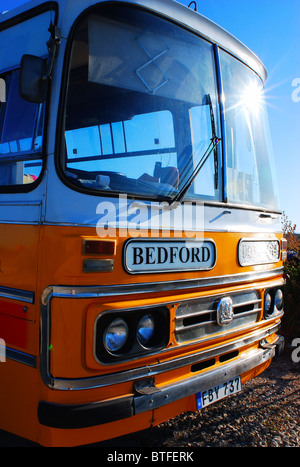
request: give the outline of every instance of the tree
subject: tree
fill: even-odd
[[[289,220],[287,215],[283,211],[282,220],[282,228],[284,236],[287,240],[288,246],[288,258],[285,263],[284,268],[286,279],[286,284],[284,296],[285,296],[285,315],[283,319],[283,326],[286,331],[293,336],[299,335],[300,331],[300,239],[296,232],[296,225]]]

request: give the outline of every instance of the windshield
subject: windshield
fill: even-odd
[[[224,96],[226,139],[227,179],[227,191],[228,201],[243,204],[255,205],[271,209],[278,209],[276,178],[274,171],[272,148],[262,82],[254,72],[226,52],[220,51]]]
[[[82,22],[74,37],[71,60],[65,122],[65,155],[63,169],[68,180],[78,187],[104,193],[124,193],[138,197],[157,199],[173,199],[184,187],[211,144],[213,137],[219,136],[219,117],[217,111],[217,94],[213,46],[195,35],[171,23],[142,11],[127,7],[102,5]],[[220,199],[222,177],[219,168],[220,150],[216,145],[189,187],[186,197],[196,199]]]

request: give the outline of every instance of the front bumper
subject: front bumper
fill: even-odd
[[[68,429],[85,428],[104,424],[128,418],[141,413],[156,409],[199,392],[246,373],[263,364],[282,352],[284,345],[284,339],[278,335],[278,340],[271,344],[264,340],[260,341],[260,347],[245,353],[245,355],[215,368],[178,382],[158,388],[153,383],[153,378],[140,380],[142,390],[136,390],[136,394],[104,401],[81,405],[63,405],[40,401],[38,409],[39,421],[42,425],[53,428]]]

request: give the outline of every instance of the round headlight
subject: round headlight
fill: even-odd
[[[137,329],[137,337],[139,341],[143,346],[148,346],[151,341],[154,335],[155,327],[154,318],[150,315],[146,315],[141,318],[141,319],[138,324]]]
[[[265,294],[264,307],[265,314],[270,315],[272,313],[271,310],[272,302],[272,298],[270,294],[270,293],[266,292],[268,293]]]
[[[128,330],[128,326],[126,322],[120,318],[116,318],[118,319],[113,320],[104,333],[104,344],[106,348],[109,352],[115,352],[121,349],[125,344],[127,340],[129,331]]]
[[[281,289],[278,289],[276,292],[274,299],[274,303],[277,310],[280,311],[282,310],[283,306],[283,293]]]

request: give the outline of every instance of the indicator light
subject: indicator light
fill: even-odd
[[[84,239],[83,242],[83,254],[90,255],[115,255],[115,251],[116,247],[115,241],[110,241],[112,240],[107,241],[95,239]]]

